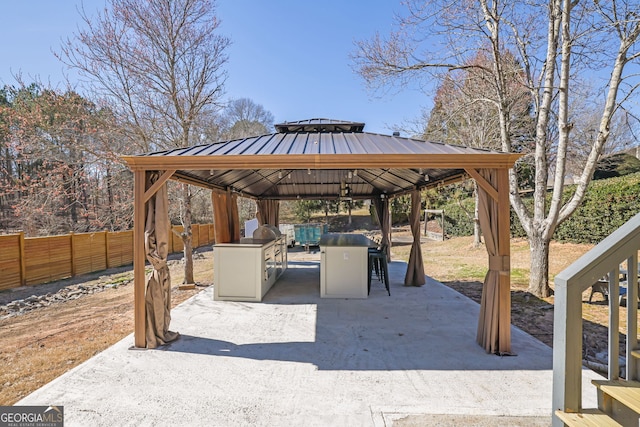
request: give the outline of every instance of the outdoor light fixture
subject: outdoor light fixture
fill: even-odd
[[[358,171],[356,168],[353,173],[354,176],[358,176]]]
[[[282,171],[279,171],[278,174],[278,179],[282,179],[283,176]]]
[[[353,176],[353,174],[350,170],[348,173],[348,177],[350,180]]]
[[[291,173],[289,173],[287,177],[289,179],[291,179]]]
[[[340,198],[340,199],[345,200],[352,200],[351,197],[351,188],[343,183],[341,183]]]
[[[419,174],[422,175],[423,173],[423,169],[421,168],[419,168]]]
[[[428,174],[424,174],[424,179],[425,181],[429,181],[430,179],[429,175]]]

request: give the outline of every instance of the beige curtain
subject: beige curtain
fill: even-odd
[[[236,242],[240,240],[240,225],[238,203],[238,198],[237,194],[233,193],[228,193],[227,202],[227,208],[230,216],[230,230],[232,241],[236,241]]]
[[[509,274],[510,262],[508,256],[500,256],[504,248],[499,248],[498,227],[498,203],[483,190],[481,186],[478,186],[479,196],[479,219],[482,233],[484,237],[489,260],[489,269],[484,281],[477,335],[477,343],[486,349],[486,353],[499,354],[510,354],[511,350],[510,343],[510,283]],[[497,171],[493,169],[483,169],[478,172],[497,190],[498,184]],[[502,218],[503,221],[509,219]]]
[[[425,284],[425,280],[423,260],[421,249],[420,240],[421,194],[420,196],[420,191],[414,190],[411,194],[411,203],[410,224],[413,237],[413,241],[410,253],[409,260],[404,281],[405,286],[421,286]]]
[[[390,263],[390,232],[391,226],[389,212],[389,199],[385,197],[384,199],[378,198],[373,199],[374,208],[381,228],[382,238],[381,244],[386,248],[386,253],[387,259]]]
[[[215,191],[211,193],[213,207],[214,225],[214,233],[215,243],[228,243],[240,240],[240,228],[237,201],[237,195],[230,192],[217,192]]]
[[[169,235],[168,201],[166,183],[149,200],[146,204],[145,239],[145,248],[146,256],[152,267],[152,271],[147,279],[145,294],[146,320],[146,342],[148,348],[154,348],[175,340],[179,337],[178,333],[169,331],[171,303],[171,288],[170,275],[167,262]],[[147,172],[146,177],[145,189],[149,189],[159,177],[159,172]]]
[[[260,225],[269,224],[278,227],[279,225],[279,200],[259,200],[256,202],[257,206],[257,212],[256,216]]]

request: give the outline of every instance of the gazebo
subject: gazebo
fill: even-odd
[[[489,270],[485,278],[478,327],[477,341],[488,353],[507,354],[511,352],[510,321],[510,212],[508,172],[520,155],[426,141],[418,139],[364,132],[364,123],[323,119],[322,118],[276,124],[276,133],[228,141],[124,157],[134,174],[134,273],[135,319],[134,334],[136,347],[153,347],[173,338],[168,336],[169,308],[162,296],[163,271],[167,269],[165,236],[168,228],[166,192],[165,182],[170,179],[211,189],[216,243],[237,241],[240,229],[236,202],[238,196],[255,199],[258,207],[258,218],[261,223],[278,224],[278,201],[304,199],[371,199],[380,220],[383,242],[388,245],[390,232],[389,200],[406,194],[412,196],[411,229],[414,237],[405,280],[406,285],[420,286],[425,283],[420,242],[420,191],[471,177],[476,180],[479,190],[481,227],[486,243]],[[147,285],[144,275],[145,257],[152,263],[154,269]]]

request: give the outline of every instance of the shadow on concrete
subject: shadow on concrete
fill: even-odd
[[[288,269],[260,303],[213,301],[211,288],[197,296],[198,323],[203,322],[211,327],[184,330],[181,340],[159,349],[164,351],[261,360],[271,360],[314,364],[319,370],[545,370],[551,368],[551,353],[549,347],[514,328],[513,335],[514,350],[519,357],[503,357],[487,354],[475,341],[479,309],[476,303],[455,291],[429,278],[424,287],[407,287],[403,285],[406,263],[394,261],[389,264],[391,292],[389,297],[382,283],[373,280],[371,293],[367,299],[320,299],[319,261],[291,261]],[[219,338],[230,334],[226,328],[237,328],[239,340]]]

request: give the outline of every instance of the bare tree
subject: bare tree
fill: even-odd
[[[112,129],[106,125],[109,112],[68,89],[64,91],[48,88],[39,83],[25,84],[21,82],[18,87],[6,86],[2,89],[3,100],[0,104],[0,131],[2,160],[0,164],[0,209],[2,216],[1,228],[8,229],[22,229],[30,236],[112,229],[127,229],[131,225],[121,207],[131,201],[131,174],[123,175],[124,165],[112,154],[120,146],[107,138]]]
[[[501,146],[499,117],[495,92],[490,74],[491,60],[484,51],[479,51],[470,61],[477,66],[446,72],[435,94],[434,102],[423,137],[428,140],[437,140],[451,144],[500,150]],[[506,61],[502,68],[510,70],[507,85],[513,129],[521,135],[531,132],[530,106],[526,88],[519,85],[523,71],[512,55],[504,55],[502,59]],[[477,185],[473,180],[475,207],[473,215],[465,211],[474,222],[474,246],[480,246],[479,203]],[[519,145],[510,149],[522,152],[522,138],[512,138],[512,142]]]
[[[230,140],[263,135],[272,131],[274,119],[273,114],[261,105],[248,98],[232,99],[226,106],[221,117],[221,137],[225,140]],[[255,201],[244,197],[239,197],[239,215],[241,223],[249,219],[254,218],[257,208]]]
[[[528,237],[531,250],[531,270],[529,291],[538,296],[548,296],[551,292],[548,282],[549,244],[557,226],[571,215],[581,203],[597,162],[610,136],[612,118],[623,102],[632,96],[637,86],[636,77],[627,67],[638,60],[638,37],[640,33],[640,4],[634,0],[613,0],[609,2],[570,0],[528,1],[482,0],[475,1],[439,0],[406,0],[407,14],[400,19],[400,28],[385,39],[379,36],[358,43],[354,57],[357,70],[372,88],[401,84],[406,85],[414,79],[428,78],[440,70],[478,67],[469,61],[476,49],[485,49],[491,61],[490,73],[498,114],[501,145],[504,151],[510,151],[513,137],[508,86],[509,70],[504,68],[503,56],[508,52],[514,52],[524,71],[520,84],[529,90],[535,124],[535,182],[533,208],[527,208],[520,194],[518,178],[514,171],[510,173],[511,203]],[[604,73],[609,76],[594,102],[599,111],[598,120],[589,144],[589,153],[578,177],[574,193],[567,201],[563,201],[568,150],[573,140],[574,121],[569,109],[580,83]],[[546,203],[547,187],[549,181],[553,186],[551,201]]]
[[[225,108],[223,114],[223,138],[227,140],[262,135],[270,132],[273,128],[274,117],[272,113],[267,110],[261,105],[247,98],[238,98],[230,101]]]
[[[226,50],[230,40],[218,34],[219,21],[215,14],[214,0],[108,0],[106,9],[92,17],[83,10],[81,15],[87,28],[79,30],[75,38],[64,43],[60,56],[63,61],[77,69],[90,80],[90,85],[100,99],[106,99],[119,122],[124,136],[134,145],[144,150],[161,149],[190,146],[200,141],[199,129],[204,127],[204,121],[210,120],[219,107],[226,75],[222,67],[227,61]],[[193,283],[193,271],[191,229],[191,187],[183,184],[180,217],[185,230],[181,235],[184,245],[185,267],[185,283]]]

